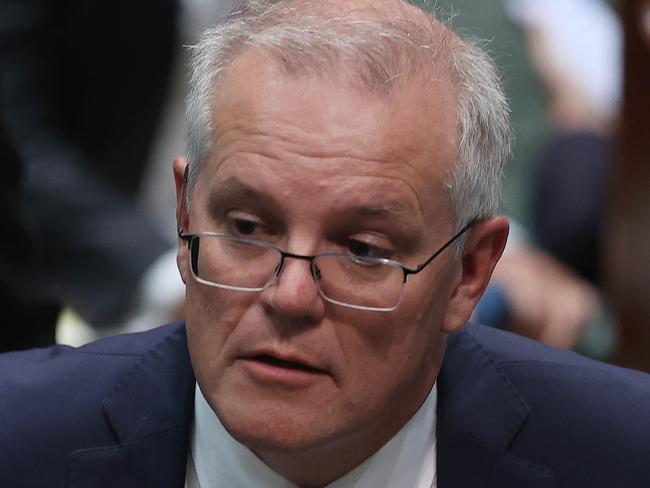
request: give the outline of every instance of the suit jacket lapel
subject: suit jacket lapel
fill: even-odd
[[[189,357],[184,326],[180,327],[150,351],[116,386],[106,399],[103,406],[106,417],[121,444],[77,451],[71,455],[69,465],[69,487],[178,487],[183,486],[190,428],[192,424],[195,381]]]
[[[448,348],[438,382],[439,395],[437,424],[438,488],[483,487],[554,487],[554,475],[545,468],[528,462],[508,453],[508,448],[524,424],[529,412],[529,407],[507,377],[480,343],[466,330],[449,338]]]

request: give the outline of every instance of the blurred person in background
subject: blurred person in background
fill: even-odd
[[[29,301],[29,290],[16,287],[16,277],[22,274],[31,276],[36,265],[36,256],[34,245],[25,226],[24,211],[20,197],[20,189],[22,177],[22,166],[17,151],[8,136],[4,119],[0,117],[0,154],[2,158],[4,171],[3,176],[0,180],[0,221],[10,234],[0,242],[0,294],[2,307],[6,316],[24,318],[26,305]],[[44,338],[40,327],[35,326],[22,329],[20,341],[8,330],[2,330],[0,350],[8,350],[20,347],[34,347],[51,345],[51,339]],[[29,309],[30,324],[39,325],[41,321],[51,323],[54,313],[46,306],[40,307],[32,305]],[[0,92],[3,77],[0,72]]]
[[[600,291],[601,239],[606,198],[606,182],[610,160],[610,143],[621,99],[622,55],[622,35],[620,21],[606,3],[600,0],[541,1],[536,0],[510,0],[506,5],[510,18],[523,28],[532,65],[545,90],[550,131],[531,170],[531,213],[529,230],[521,232],[524,237],[513,242],[496,269],[491,289],[478,310],[477,318],[494,326],[503,327],[558,347],[575,348],[595,357],[606,358],[615,344],[615,333]]]
[[[183,80],[178,80],[181,44],[231,9],[233,2],[226,0],[106,1],[4,0],[0,2],[0,53],[3,142],[3,155],[23,176],[7,197],[22,210],[11,213],[19,222],[30,256],[4,268],[0,302],[15,320],[0,330],[0,351],[54,344],[56,322],[63,307],[70,307],[94,328],[89,337],[142,328],[180,316],[184,291],[175,271],[173,221],[160,224],[151,208],[158,204],[143,205],[139,196],[151,170],[178,153],[180,129],[171,141],[165,123],[167,113],[184,98]],[[173,206],[173,185],[151,191],[169,195]],[[17,236],[18,227],[8,227]]]

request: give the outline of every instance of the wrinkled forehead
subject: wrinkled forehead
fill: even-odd
[[[405,151],[409,149],[427,147],[435,158],[439,152],[457,152],[459,130],[457,92],[455,85],[445,71],[424,76],[404,74],[391,80],[390,87],[374,91],[359,74],[355,66],[333,65],[325,72],[304,70],[288,72],[265,48],[251,48],[236,58],[215,88],[211,107],[214,131],[213,136],[214,150],[219,151],[218,134],[225,128],[258,119],[272,117],[271,123],[291,122],[292,118],[299,117],[303,123],[313,123],[315,145],[320,141],[320,129],[329,129],[332,124],[348,131],[352,136],[364,139],[379,137],[376,143],[388,148],[392,142],[398,143],[395,150]],[[348,105],[354,104],[357,109],[352,118],[346,112],[348,108],[342,99],[348,100]],[[277,96],[287,89],[292,93],[280,102]],[[395,154],[403,159],[408,160],[408,154]]]
[[[284,179],[274,186],[288,187],[290,180],[303,181],[307,174],[322,179],[378,176],[401,181],[411,187],[423,207],[440,209],[439,204],[429,204],[429,195],[446,195],[446,179],[457,158],[458,131],[455,89],[448,79],[428,80],[434,88],[423,91],[421,81],[404,78],[397,80],[389,92],[375,92],[363,89],[353,72],[331,70],[327,75],[287,73],[262,50],[252,49],[237,59],[220,82],[213,104],[214,124],[212,156],[204,177],[214,183],[225,173],[219,167],[258,165],[258,171],[248,172],[249,178],[260,178],[267,166],[282,162],[282,167],[274,166]]]
[[[358,106],[357,119],[348,123],[351,134],[363,138],[370,138],[372,134],[381,137],[384,147],[394,141],[401,143],[400,150],[424,147],[433,152],[432,158],[436,158],[438,152],[457,152],[460,129],[458,110],[458,91],[449,73],[444,69],[425,73],[405,73],[394,77],[383,88],[375,90],[359,72],[358,67],[344,63],[331,65],[324,71],[304,69],[290,72],[267,49],[256,47],[247,50],[237,57],[215,86],[211,107],[214,136],[227,124],[237,123],[241,119],[254,119],[269,115],[279,119],[293,117],[302,104],[283,105],[276,100],[278,92],[285,86],[294,90],[289,100],[309,99],[312,103],[304,109],[303,120],[337,122],[332,116],[337,109],[346,110],[339,102],[342,97]],[[346,125],[347,120],[339,120],[340,125]],[[316,143],[320,134],[314,134]],[[218,145],[213,148],[218,151]]]

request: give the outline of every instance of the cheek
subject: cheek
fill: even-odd
[[[356,320],[354,327],[339,327],[338,340],[344,355],[348,381],[344,382],[344,388],[355,403],[363,401],[383,403],[386,399],[410,390],[420,391],[420,383],[426,390],[426,384],[436,371],[435,345],[440,337],[439,324],[432,310],[416,314],[417,309],[404,307],[400,313],[385,314],[385,316],[373,315],[367,324],[360,325]]]
[[[345,412],[359,422],[382,425],[386,428],[396,430],[417,410],[428,394],[437,376],[439,363],[435,345],[440,336],[438,328],[430,323],[413,322],[414,318],[412,314],[400,314],[390,318],[375,317],[371,329],[350,330],[341,338],[346,360],[346,372],[345,381],[339,384],[344,400],[340,405]]]
[[[449,297],[448,291],[435,284],[430,284],[405,295],[403,302],[397,310],[397,314],[386,325],[392,328],[390,347],[386,354],[396,369],[400,369],[405,378],[408,382],[408,375],[414,375],[426,381],[437,374],[437,370],[440,358],[437,357],[438,345],[441,339],[441,330]]]
[[[232,337],[237,333],[237,327],[248,307],[246,294],[239,294],[205,286],[197,283],[189,283],[187,289],[187,328],[188,344],[194,368],[202,388],[212,389],[228,365],[228,359],[232,342]]]
[[[442,326],[447,309],[450,303],[454,289],[454,266],[446,261],[442,261],[431,265],[439,264],[430,270],[430,274],[421,276],[419,280],[414,280],[411,284],[412,288],[407,290],[405,308],[411,311],[410,322],[420,324],[420,328],[434,328],[438,331]],[[423,330],[423,336],[427,335]]]

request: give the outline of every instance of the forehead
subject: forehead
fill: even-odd
[[[380,176],[407,184],[416,193],[441,193],[457,156],[458,129],[455,90],[445,76],[425,84],[416,80],[400,80],[389,93],[377,93],[363,87],[349,70],[333,70],[327,77],[284,73],[263,51],[252,49],[237,58],[231,68],[217,84],[212,107],[214,122],[213,148],[207,178],[219,173],[220,168],[234,164],[263,166],[271,161],[275,164],[282,163],[283,178],[301,178],[308,174],[314,177],[341,179],[353,177]]]

